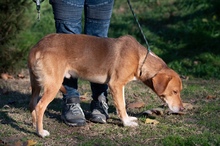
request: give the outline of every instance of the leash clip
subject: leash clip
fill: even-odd
[[[40,20],[40,4],[45,0],[34,0],[32,1],[36,3],[37,16],[37,19]]]

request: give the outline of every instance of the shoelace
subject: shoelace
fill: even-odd
[[[70,105],[70,109],[73,114],[75,115],[79,114],[83,114],[83,112],[79,105],[80,104],[68,104]]]
[[[108,104],[104,101],[102,99],[101,104],[102,105],[100,105],[103,109],[106,115],[108,115],[108,108],[109,108]]]

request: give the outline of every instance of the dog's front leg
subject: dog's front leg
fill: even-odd
[[[120,84],[115,83],[112,85],[111,83],[109,86],[110,89],[113,97],[114,103],[116,107],[119,117],[122,121],[124,126],[132,126],[130,127],[138,126],[138,123],[136,122],[137,118],[136,117],[132,117],[128,116],[126,109],[124,94],[124,85],[120,85]]]

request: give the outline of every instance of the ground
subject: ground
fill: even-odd
[[[110,117],[107,124],[101,124],[93,123],[88,120],[86,126],[82,127],[70,127],[64,124],[61,119],[60,116],[62,104],[62,95],[60,92],[48,107],[45,113],[44,120],[44,127],[52,134],[44,139],[37,136],[31,122],[31,117],[28,106],[30,97],[31,89],[27,70],[23,70],[23,72],[18,76],[13,75],[13,78],[4,79],[0,79],[0,145],[15,145],[19,146],[24,145],[220,145],[220,132],[219,128],[220,108],[219,90],[220,80],[213,80],[191,79],[189,78],[183,79],[183,85],[182,98],[184,103],[188,106],[183,114],[168,114],[167,109],[161,110],[163,103],[150,89],[143,84],[137,81],[129,83],[125,88],[127,108],[129,115],[138,117],[139,126],[135,128],[123,127],[121,122],[117,116],[115,110],[110,93],[109,98],[110,110],[109,108]],[[88,81],[79,80],[79,90],[81,94],[81,104],[86,114],[89,114],[89,104],[91,100],[91,93]],[[157,108],[157,112],[150,115],[146,115],[145,112],[151,110]],[[145,123],[146,119],[152,119],[160,123]]]

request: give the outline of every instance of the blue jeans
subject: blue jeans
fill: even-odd
[[[56,31],[58,33],[74,34],[78,34],[82,33],[82,19],[83,9],[84,11],[84,33],[88,35],[91,35],[101,37],[107,37],[113,6],[114,0],[50,0],[50,4],[52,5],[54,15]],[[79,95],[79,94],[77,90],[78,88],[77,83],[77,79],[73,78],[68,79],[64,77],[64,81],[63,84],[66,88],[67,90],[67,94],[63,96],[67,98],[75,95]],[[90,83],[92,92],[92,96],[94,100],[97,100],[99,95],[103,92],[105,96],[107,96],[107,92],[108,86],[105,84]]]

